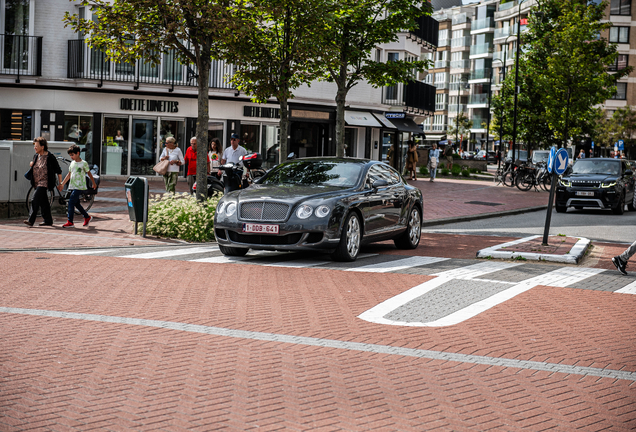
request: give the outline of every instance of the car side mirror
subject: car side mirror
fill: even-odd
[[[372,188],[375,190],[379,189],[377,188],[385,187],[389,184],[388,183],[386,180],[378,179],[372,183]]]

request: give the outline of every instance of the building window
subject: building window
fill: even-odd
[[[613,43],[625,43],[625,44],[629,43],[629,27],[611,27],[609,35],[609,41]]]
[[[616,94],[612,97],[612,99],[619,100],[626,100],[627,87],[627,83],[618,83],[616,84],[617,90]]]
[[[628,55],[624,54],[619,54],[615,63],[609,66],[608,69],[610,71],[617,71],[625,69],[628,65]]]
[[[611,0],[610,9],[610,15],[631,15],[631,0]]]

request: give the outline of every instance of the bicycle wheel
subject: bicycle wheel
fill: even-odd
[[[531,187],[532,189],[533,182],[533,178],[532,174],[523,174],[525,175],[521,175],[517,176],[515,183],[518,189],[524,191],[528,191]]]
[[[503,171],[499,169],[496,172],[494,177],[493,180],[496,186],[502,183]]]
[[[30,213],[31,209],[31,204],[33,200],[33,196],[35,192],[35,188],[31,187],[28,192],[26,196],[26,201],[25,201],[27,213]],[[52,208],[54,200],[55,196],[55,192],[53,191],[48,191],[50,207],[51,206]],[[39,214],[35,216],[41,215],[41,213],[40,212]]]
[[[544,175],[540,182],[541,186],[544,190],[549,191],[551,186],[551,175],[545,174],[547,175]]]
[[[508,187],[513,187],[515,184],[515,177],[513,173],[514,172],[508,172],[504,174],[503,179],[503,184]]]

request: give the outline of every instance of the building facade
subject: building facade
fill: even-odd
[[[195,135],[197,108],[196,72],[191,66],[179,64],[173,52],[164,53],[161,63],[156,66],[140,61],[133,64],[110,62],[103,53],[87,46],[80,35],[64,27],[63,19],[65,11],[90,19],[91,9],[66,0],[0,0],[0,140],[29,140],[41,135],[52,141],[75,142],[86,149],[86,160],[99,166],[102,176],[155,175],[151,168],[157,163],[165,139],[173,135],[183,150],[189,143],[189,138]],[[364,83],[355,86],[348,94],[346,117],[346,151],[348,156],[384,159],[391,144],[401,143],[422,132],[418,125],[434,111],[435,88],[419,80],[410,83],[379,89]],[[226,146],[232,133],[239,133],[247,150],[261,152],[268,167],[278,162],[279,111],[277,103],[256,104],[229,84],[228,78],[233,72],[233,65],[214,60],[210,76],[208,138],[218,137]],[[291,124],[289,149],[301,157],[335,155],[335,85],[323,81],[298,88],[290,104]],[[379,47],[371,54],[377,60],[416,59],[437,49],[438,23],[430,17],[421,17],[419,31],[398,33],[399,41]]]
[[[489,123],[490,95],[498,92],[507,72],[514,72],[518,20],[521,20],[520,27],[522,35],[525,30],[529,11],[536,4],[536,0],[478,0],[470,4],[437,9],[432,16],[440,22],[438,51],[428,56],[436,62],[427,77],[426,82],[436,87],[436,102],[434,115],[422,122],[428,144],[448,139],[457,145],[461,137],[448,135],[449,126],[454,124],[457,113],[464,113],[472,120],[473,126],[468,137],[464,137],[463,146],[464,150],[495,149],[492,129],[487,141],[486,136]],[[632,6],[633,0],[610,0],[605,17],[614,26],[602,36],[617,44],[619,56],[613,70],[619,70],[628,66],[632,46],[636,48],[636,31],[631,31],[631,27],[636,25],[636,12]],[[630,75],[617,81],[617,94],[602,105],[609,117],[618,108],[626,106],[636,106],[636,68]]]

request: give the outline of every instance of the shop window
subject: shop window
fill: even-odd
[[[0,109],[0,140],[32,140],[32,111],[25,111],[5,109]]]
[[[132,127],[131,148],[131,164],[130,171],[131,175],[156,175],[152,168],[157,162],[157,121],[152,119],[133,119]]]
[[[240,127],[241,133],[241,140],[239,144],[246,149],[248,153],[253,152],[258,152],[260,144],[259,140],[260,136],[260,124],[248,124],[242,123]]]
[[[167,120],[162,118],[160,128],[160,136],[161,148],[157,151],[162,152],[165,145],[166,139],[170,137],[174,137],[177,145],[181,150],[185,156],[185,145],[186,147],[185,130],[184,121],[180,120]],[[182,173],[185,168],[183,165],[181,168]]]
[[[74,114],[65,114],[64,121],[64,135],[63,140],[73,142],[86,152],[82,154],[82,158],[90,163],[94,163],[93,138],[93,117],[84,115]]]
[[[104,117],[104,126],[102,142],[102,155],[101,174],[106,175],[127,175],[128,138],[129,124],[128,118],[118,118]]]
[[[279,163],[280,159],[280,129],[278,125],[264,125],[262,127],[262,154],[265,168],[268,169]]]
[[[345,144],[345,157],[357,157],[357,129],[351,128],[345,128],[345,134],[344,138]]]

